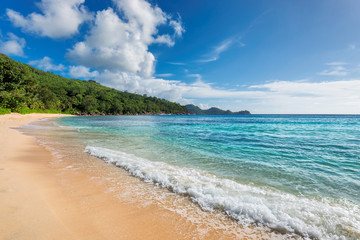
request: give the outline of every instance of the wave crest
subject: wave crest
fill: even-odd
[[[188,196],[206,210],[220,210],[235,219],[241,224],[261,224],[274,230],[286,233],[297,234],[305,238],[326,239],[360,239],[360,207],[348,201],[335,202],[325,198],[316,199],[297,196],[272,189],[267,189],[238,183],[228,179],[222,179],[202,171],[170,165],[162,162],[156,162],[118,151],[99,147],[87,146],[85,152],[124,169],[132,175],[140,178],[144,181],[158,185],[174,192]]]

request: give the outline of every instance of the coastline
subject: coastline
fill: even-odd
[[[35,142],[31,137],[23,135],[15,129],[18,127],[43,118],[51,118],[63,116],[59,114],[32,114],[24,115],[11,113],[13,114],[0,115],[0,195],[0,216],[0,238],[5,239],[72,239],[71,234],[56,216],[47,202],[43,195],[46,182],[42,182],[43,172],[46,172],[46,161],[51,158],[51,154],[46,151]]]
[[[191,222],[180,214],[151,203],[147,206],[136,204],[137,201],[123,202],[107,191],[108,187],[106,181],[98,180],[91,172],[80,169],[75,171],[54,166],[51,162],[56,160],[56,156],[30,136],[23,135],[16,128],[44,118],[55,118],[69,115],[49,114],[31,114],[25,115],[11,114],[0,116],[0,195],[0,238],[5,239],[141,239],[250,239],[260,235],[265,238],[271,238],[272,232],[259,232],[255,229],[245,230],[235,224],[232,232],[227,232],[221,229],[211,228],[207,224]],[[96,163],[110,168],[114,167],[101,161]],[[223,224],[231,224],[231,220],[227,218]],[[208,217],[216,213],[206,213]]]

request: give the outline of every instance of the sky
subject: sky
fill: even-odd
[[[37,68],[71,78],[86,80],[93,79],[104,85],[124,91],[158,97],[184,104],[195,104],[204,109],[214,106],[234,111],[245,110],[259,114],[360,114],[360,0],[354,0],[230,0],[224,1],[210,0],[37,0],[0,0],[0,52]]]

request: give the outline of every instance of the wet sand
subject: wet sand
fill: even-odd
[[[123,201],[115,196],[109,189],[109,183],[102,180],[92,172],[81,169],[72,171],[63,167],[71,162],[71,159],[64,165],[54,163],[57,157],[33,138],[20,133],[17,128],[22,125],[45,118],[54,118],[64,116],[57,114],[31,114],[25,115],[12,114],[0,116],[0,239],[8,240],[13,239],[141,239],[253,239],[255,235],[243,234],[241,228],[227,219],[229,225],[236,226],[232,231],[225,231],[220,228],[212,228],[208,225],[203,223],[195,223],[175,212],[155,204],[138,204],[136,200],[128,201]],[[100,160],[94,162],[96,168],[117,168]],[[273,234],[263,232],[256,236],[265,239],[270,239]],[[205,217],[211,218],[212,213],[206,213]],[[129,181],[125,181],[123,185],[128,185]],[[194,212],[200,210],[194,208]]]

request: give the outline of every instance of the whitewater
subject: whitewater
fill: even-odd
[[[84,144],[84,151],[89,154],[128,171],[131,175],[190,199],[205,211],[218,211],[242,225],[250,225],[263,226],[278,232],[306,239],[360,239],[360,116],[328,115],[252,115],[250,116],[97,116],[65,118],[59,119],[57,124],[77,129],[79,137]]]

